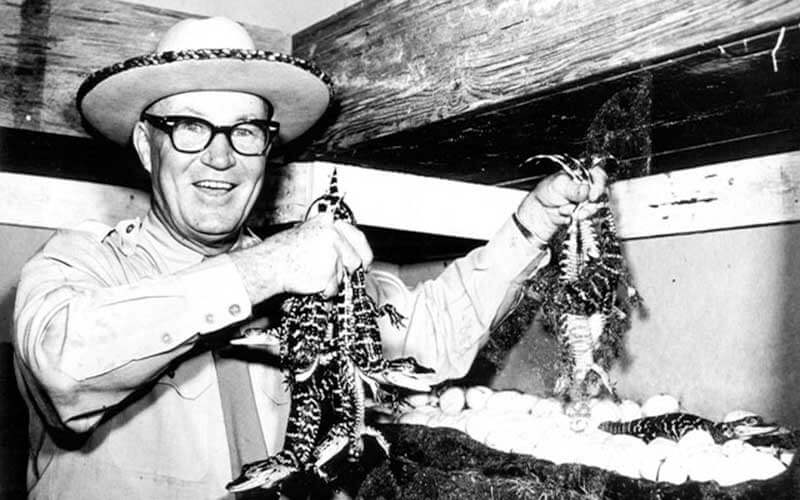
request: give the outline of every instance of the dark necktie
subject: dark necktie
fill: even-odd
[[[267,458],[267,450],[257,413],[248,366],[244,361],[231,357],[227,357],[224,352],[213,351],[214,357],[230,456],[232,479],[240,476],[242,465]],[[256,489],[251,496],[246,493],[236,495],[237,499],[254,497],[260,492]]]

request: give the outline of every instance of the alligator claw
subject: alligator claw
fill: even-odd
[[[395,306],[389,303],[386,303],[378,308],[378,314],[381,316],[387,316],[390,322],[394,327],[399,329],[406,327],[406,317],[399,312],[395,307]]]
[[[226,488],[229,492],[236,493],[258,488],[267,489],[272,488],[298,470],[296,467],[281,463],[277,463],[273,458],[245,465],[240,476],[227,484]]]
[[[242,331],[242,336],[231,339],[230,343],[234,345],[259,346],[278,347],[280,344],[280,339],[277,334],[271,329],[259,328],[256,327],[252,328],[248,328]]]

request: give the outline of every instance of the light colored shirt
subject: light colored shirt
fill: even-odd
[[[245,328],[253,311],[239,273],[227,255],[207,258],[175,241],[152,212],[143,220],[123,221],[114,228],[90,221],[73,230],[59,232],[24,266],[16,298],[14,338],[17,376],[20,389],[30,408],[30,451],[28,473],[30,498],[97,499],[113,497],[131,499],[227,499],[225,484],[231,480],[230,460],[212,353],[195,349],[199,336],[227,328]],[[436,371],[437,381],[465,375],[493,323],[511,309],[522,281],[548,260],[547,252],[528,243],[509,220],[490,242],[449,265],[438,278],[423,282],[410,291],[394,274],[375,270],[368,275],[368,290],[380,305],[390,302],[408,319],[405,329],[397,330],[386,318],[379,320],[385,357],[413,356]],[[259,421],[270,455],[283,447],[290,400],[279,369],[267,363],[248,362]],[[234,250],[258,243],[256,236],[242,235]]]

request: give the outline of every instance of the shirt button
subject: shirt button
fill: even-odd
[[[207,314],[205,318],[206,322],[210,324],[214,322],[214,315],[212,314]]]
[[[171,342],[171,335],[168,333],[164,333],[161,338],[164,343],[167,344]]]
[[[229,312],[233,317],[241,312],[241,309],[239,305],[238,304],[234,304],[229,307]]]

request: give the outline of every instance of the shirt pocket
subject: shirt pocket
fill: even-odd
[[[108,422],[111,426],[102,442],[110,460],[117,468],[135,473],[140,477],[144,484],[150,481],[177,480],[176,484],[200,482],[210,474],[210,442],[211,429],[222,424],[211,420],[219,416],[219,411],[213,411],[213,404],[220,405],[215,391],[208,391],[215,379],[213,360],[209,354],[185,361],[177,370],[173,377],[166,375],[146,395]]]
[[[192,400],[196,399],[208,390],[214,381],[215,377],[214,361],[211,353],[204,353],[180,364],[174,372],[163,376],[155,385],[164,385],[172,389],[182,398]]]

